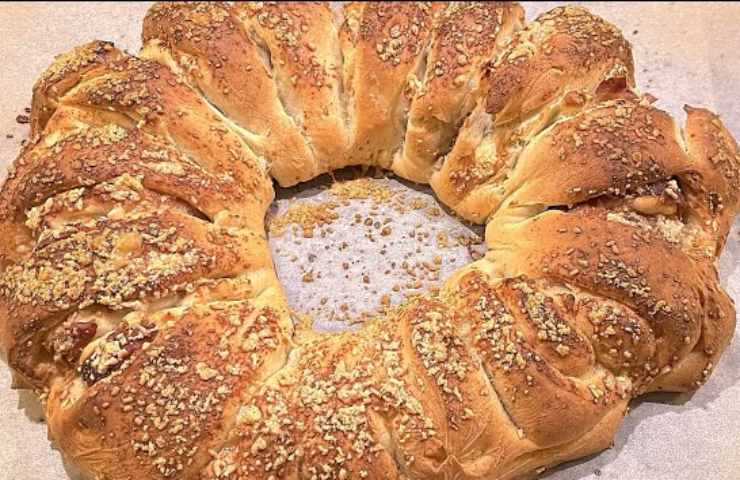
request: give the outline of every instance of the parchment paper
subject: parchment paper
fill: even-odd
[[[333,210],[338,217],[315,229],[311,238],[289,226],[282,235],[272,235],[271,244],[278,272],[294,308],[312,317],[317,328],[332,330],[348,327],[344,317],[354,320],[402,300],[403,294],[435,287],[435,269],[441,282],[457,266],[469,261],[476,247],[453,241],[459,236],[474,239],[481,231],[461,223],[441,209],[434,213],[434,199],[426,191],[398,181],[381,179],[376,181],[408,200],[418,197],[426,206],[399,211],[392,202],[375,205],[372,199],[341,201]],[[740,476],[740,341],[734,340],[707,385],[693,395],[654,395],[635,401],[611,449],[593,457],[565,465],[546,475],[548,479],[734,480]],[[593,2],[587,7],[618,25],[633,44],[639,88],[660,98],[658,105],[683,120],[682,104],[703,105],[719,112],[735,135],[740,138],[740,5],[715,3],[619,3]],[[57,53],[94,38],[111,40],[134,53],[138,49],[140,26],[148,3],[66,3],[12,4],[0,2],[0,63],[0,165],[3,169],[14,159],[28,128],[15,120],[30,103],[31,85]],[[64,466],[58,453],[51,450],[36,402],[26,393],[9,390],[10,376],[6,367],[0,364],[0,480],[65,480],[75,473]],[[736,222],[718,266],[723,284],[736,301],[740,298],[740,223]],[[281,192],[269,215],[278,218],[297,203],[337,201],[321,180],[300,188]],[[406,275],[385,274],[392,262],[400,266],[405,260],[420,279],[409,281]],[[553,6],[556,2],[525,3],[528,20]],[[447,245],[438,243],[438,233],[444,231],[451,240]]]

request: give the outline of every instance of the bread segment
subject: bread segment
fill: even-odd
[[[376,165],[388,169],[394,157],[401,148],[406,128],[408,104],[413,94],[413,80],[425,73],[424,62],[426,58],[435,15],[445,6],[440,2],[351,2],[344,6],[344,22],[340,31],[340,39],[344,61],[343,68],[344,90],[351,127],[351,145],[347,164]]]
[[[272,64],[263,62],[264,49],[253,36],[249,26],[244,25],[232,7],[224,3],[157,3],[150,9],[144,21],[142,36],[144,47],[140,55],[157,61],[180,73],[203,95],[207,102],[224,114],[238,129],[252,149],[268,161],[271,174],[284,187],[309,179],[319,173],[317,159],[308,141],[303,137],[301,125],[296,123],[281,100],[276,69]]]
[[[335,21],[335,16],[328,2],[246,2],[233,5],[237,13],[270,60],[278,92],[278,97],[284,108],[302,134],[315,159],[315,170],[308,178],[345,166],[350,133],[343,95],[342,74],[342,56],[339,43],[339,26]],[[304,177],[305,169],[298,169]]]
[[[131,314],[124,318],[115,330],[89,347],[89,355],[82,364],[84,372],[92,372],[89,377],[69,378],[53,387],[49,396],[50,432],[60,438],[60,445],[82,468],[86,475],[117,479],[131,478],[131,472],[150,478],[197,478],[200,470],[211,460],[211,449],[219,447],[241,413],[240,394],[249,385],[267,377],[284,364],[287,343],[278,316],[286,314],[285,306],[267,296],[250,301],[200,304],[185,308],[166,309],[154,314]],[[123,359],[115,353],[120,347],[128,354]]]
[[[410,105],[403,147],[394,157],[392,168],[397,175],[421,183],[428,183],[437,160],[449,151],[456,136],[461,123],[473,108],[482,65],[493,60],[510,40],[512,34],[523,27],[523,10],[518,4],[502,2],[450,2],[448,6],[440,11],[436,18],[422,76],[409,78]]]
[[[502,185],[515,165],[522,147],[529,143],[537,134],[556,120],[576,113],[603,89],[609,90],[614,83],[628,87],[634,86],[631,47],[615,27],[581,7],[557,7],[543,14],[514,35],[504,51],[484,68],[475,107],[462,126],[452,149],[445,157],[441,168],[433,174],[430,183],[437,195],[463,217],[474,222],[484,222],[504,192]]]

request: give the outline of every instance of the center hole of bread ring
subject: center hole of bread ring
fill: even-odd
[[[311,324],[318,331],[344,330],[384,314],[413,296],[434,294],[454,270],[481,256],[484,252],[482,227],[468,224],[452,214],[440,204],[428,188],[387,177],[362,175],[356,170],[351,169],[288,189],[277,188],[275,201],[267,216],[267,230],[272,254],[278,276],[284,288],[295,319]]]

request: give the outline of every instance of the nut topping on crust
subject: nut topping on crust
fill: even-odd
[[[142,52],[136,57],[98,40],[59,56],[34,85],[31,140],[10,170],[0,198],[0,346],[15,374],[44,397],[51,438],[86,477],[104,480],[159,479],[365,479],[520,478],[608,447],[632,398],[649,391],[693,391],[707,380],[734,332],[735,313],[731,299],[721,290],[714,265],[739,207],[740,157],[737,144],[715,114],[688,106],[685,132],[634,88],[632,49],[617,28],[580,7],[555,8],[525,26],[521,6],[502,2],[352,2],[336,12],[326,3],[287,2],[205,3],[155,3],[144,21]],[[296,328],[267,247],[264,219],[274,195],[272,180],[289,186],[348,165],[385,167],[410,180],[430,184],[441,200],[463,218],[486,224],[487,254],[454,273],[433,295],[413,298],[395,309],[384,299],[384,318],[340,334],[305,334]],[[336,219],[334,208],[351,198],[388,200],[390,192],[361,181],[339,185],[332,201],[313,211],[293,209],[276,229],[298,222],[306,234]],[[365,225],[387,238],[394,227],[367,217]],[[440,256],[424,267],[439,279]]]

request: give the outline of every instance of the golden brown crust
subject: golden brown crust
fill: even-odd
[[[228,227],[201,220],[180,203],[146,190],[135,177],[125,174],[110,182],[70,190],[50,198],[27,213],[32,247],[12,266],[6,268],[1,282],[3,327],[13,334],[7,339],[9,362],[35,384],[46,379],[48,364],[36,358],[42,345],[36,340],[72,311],[98,306],[115,312],[133,308],[160,298],[180,295],[202,279],[232,276],[248,268],[264,268],[269,266],[264,236],[244,231],[230,233]]]
[[[213,219],[219,211],[236,209],[247,204],[247,194],[240,185],[225,175],[207,171],[190,157],[184,155],[172,145],[135,129],[127,129],[115,124],[105,124],[99,127],[85,124],[77,124],[59,132],[53,137],[47,136],[15,163],[6,180],[5,195],[2,199],[5,215],[11,217],[23,212],[25,206],[42,204],[49,197],[67,190],[106,182],[126,173],[140,178],[144,187],[178,198]]]
[[[627,395],[617,387],[614,375],[599,368],[585,331],[573,322],[572,306],[566,302],[568,291],[559,292],[546,284],[539,284],[525,277],[513,278],[494,283],[489,276],[474,270],[461,277],[449,293],[459,300],[462,313],[472,320],[475,345],[490,379],[513,423],[520,429],[519,436],[542,448],[569,443],[592,428],[611,408],[622,404]]]
[[[352,144],[348,157],[348,164],[361,164],[378,165],[388,169],[402,141],[409,97],[407,93],[407,78],[413,74],[417,75],[428,45],[435,12],[443,6],[438,2],[351,2],[344,7],[345,21],[340,31],[340,38],[344,60],[344,89],[351,126]]]
[[[130,315],[112,332],[100,339],[82,365],[83,378],[69,378],[51,390],[50,397],[50,432],[61,440],[60,444],[86,473],[109,479],[158,478],[194,478],[210,459],[210,450],[220,445],[239,414],[241,392],[248,386],[268,376],[283,364],[286,352],[285,335],[276,316],[287,314],[283,306],[267,305],[263,301],[213,303],[163,311],[153,315]],[[115,354],[121,350],[127,353],[125,357]]]
[[[57,58],[34,86],[31,140],[9,172],[0,199],[0,348],[17,376],[44,398],[51,436],[86,477],[102,480],[164,479],[522,479],[567,460],[607,448],[632,398],[653,390],[690,391],[705,382],[734,333],[733,301],[720,289],[714,265],[739,206],[740,157],[736,141],[713,113],[689,107],[685,135],[668,115],[634,93],[630,47],[614,27],[577,6],[553,9],[521,31],[521,6],[501,3],[352,3],[345,6],[342,27],[326,3],[155,3],[144,22],[142,59],[125,54],[106,42],[91,42]],[[460,216],[487,223],[487,256],[455,273],[435,298],[416,298],[356,332],[298,338],[271,261],[263,218],[273,194],[270,175],[285,186],[348,164],[378,165],[431,186]]]
[[[159,61],[182,73],[212,104],[247,132],[246,140],[255,151],[270,161],[270,172],[284,187],[308,179],[319,173],[316,158],[301,133],[300,125],[296,125],[282,106],[275,80],[275,72],[262,61],[260,47],[251,39],[247,30],[227,3],[156,3],[150,9],[144,21],[142,37],[145,45],[142,55]]]
[[[685,129],[685,139],[688,152],[692,160],[692,174],[686,175],[685,180],[692,190],[690,201],[697,216],[697,224],[709,227],[716,242],[715,256],[719,254],[724,244],[735,216],[740,206],[740,151],[735,140],[717,115],[705,109],[686,106],[687,118]]]
[[[541,15],[524,29],[517,32],[502,53],[484,69],[475,110],[466,120],[452,149],[446,156],[441,169],[433,174],[430,183],[439,197],[466,219],[477,222],[484,222],[502,193],[501,183],[508,175],[521,149],[540,131],[557,120],[578,111],[605,86],[608,91],[614,82],[628,88],[634,85],[631,47],[613,25],[581,8],[568,6],[554,9]]]
[[[68,117],[78,117],[83,122],[95,124],[115,123],[128,128],[138,128],[174,141],[184,153],[196,158],[199,163],[211,171],[228,172],[266,209],[273,196],[272,186],[266,176],[264,160],[255,156],[238,133],[208,106],[201,96],[187,86],[185,81],[169,69],[154,62],[125,55],[112,47],[106,50],[105,63],[98,68],[89,70],[81,74],[73,68],[78,63],[73,57],[61,56],[53,68],[55,72],[69,72],[76,83],[63,93],[53,88],[58,97],[53,107],[60,111],[57,120],[53,116],[48,120],[68,122]],[[69,85],[69,78],[61,83]],[[73,108],[59,109],[60,105]],[[73,66],[61,65],[62,61]]]
[[[634,84],[631,48],[617,28],[580,7],[568,6],[556,8],[541,15],[515,36],[506,51],[496,59],[484,76],[484,81],[497,87],[486,89],[486,111],[494,116],[496,125],[506,123],[518,117],[523,117],[540,108],[562,92],[565,85],[572,90],[578,89],[575,85],[583,85],[595,76],[599,85],[604,78],[625,77],[629,86]]]
[[[583,206],[567,212],[549,211],[509,224],[495,220],[488,225],[487,239],[490,249],[487,257],[503,277],[515,272],[527,274],[537,278],[549,278],[577,287],[590,294],[612,300],[626,306],[628,310],[591,302],[590,312],[584,314],[602,328],[604,318],[613,327],[604,338],[608,342],[616,322],[623,325],[622,315],[631,315],[630,310],[636,312],[647,324],[649,335],[640,337],[642,342],[655,338],[654,356],[641,365],[633,363],[634,351],[625,356],[623,344],[614,354],[626,360],[622,365],[635,370],[631,376],[638,394],[650,387],[650,383],[657,375],[670,372],[676,362],[696,350],[703,352],[704,361],[700,368],[691,372],[692,382],[701,383],[712,367],[717,349],[723,349],[725,344],[720,338],[727,339],[734,326],[734,309],[725,294],[716,289],[716,272],[711,263],[690,257],[664,231],[634,217],[626,217],[600,207]],[[528,252],[526,259],[513,253],[522,249]],[[646,377],[640,381],[640,373]]]
[[[31,122],[31,138],[36,139],[40,135],[57,106],[58,99],[79,83],[83,75],[104,67],[110,62],[121,57],[121,52],[117,50],[111,42],[94,41],[74,48],[70,51],[56,57],[54,61],[34,83]]]
[[[620,100],[600,104],[566,120],[556,123],[533,139],[521,153],[511,173],[507,192],[517,191],[512,198],[516,203],[548,206],[577,204],[604,195],[623,196],[630,194],[635,197],[649,195],[648,191],[640,192],[640,188],[660,180],[669,179],[687,169],[690,161],[683,148],[673,119],[664,112],[647,105]]]
[[[330,5],[326,2],[247,2],[235,4],[236,12],[269,53],[280,100],[284,107],[304,136],[315,158],[316,166],[310,178],[343,166],[347,148],[350,140],[342,94],[341,52],[339,46],[338,31]]]
[[[393,171],[403,177],[421,183],[428,183],[434,162],[449,149],[462,120],[472,107],[472,96],[477,87],[479,70],[482,64],[494,58],[514,31],[521,28],[524,15],[523,10],[518,4],[505,2],[452,2],[436,17],[422,78],[411,78],[411,102],[403,149],[396,157],[392,166]]]

